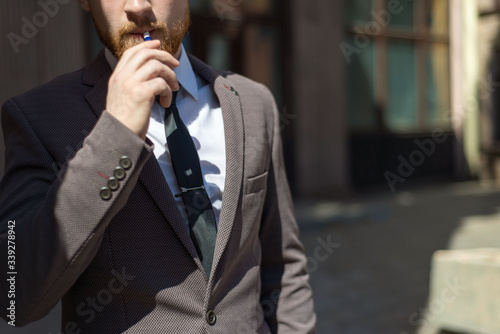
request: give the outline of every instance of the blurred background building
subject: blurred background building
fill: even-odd
[[[411,316],[423,306],[428,295],[430,259],[435,250],[447,248],[450,237],[461,222],[473,219],[498,221],[499,191],[479,189],[474,185],[443,187],[444,183],[474,179],[500,180],[500,78],[500,0],[190,0],[192,11],[192,27],[184,43],[188,50],[211,65],[241,73],[268,86],[275,95],[279,111],[289,179],[296,198],[309,199],[341,198],[352,200],[342,203],[313,201],[311,206],[297,206],[298,218],[310,266],[319,241],[332,237],[342,246],[328,260],[310,268],[321,333],[400,333],[393,328],[409,331],[417,329]],[[62,74],[85,66],[102,48],[89,17],[74,0],[50,0],[28,1],[3,0],[0,5],[0,102]],[[24,329],[12,329],[2,322],[0,332],[40,333],[39,328],[58,328],[60,309],[56,308],[50,316]],[[497,232],[486,232],[491,239],[486,246],[498,245]],[[432,186],[414,193],[406,191],[421,183]],[[4,149],[0,140],[0,176],[3,171]],[[366,193],[376,194],[367,200],[358,199]]]
[[[460,180],[495,176],[495,155],[500,153],[495,143],[500,139],[498,83],[500,79],[498,38],[499,4],[498,0],[298,0],[288,1],[266,0],[191,0],[192,28],[185,41],[186,48],[209,64],[241,73],[267,85],[274,93],[280,110],[288,173],[295,194],[300,197],[340,197],[375,186],[385,191],[400,189],[412,183],[430,180]],[[50,0],[29,3],[10,0],[2,2],[0,28],[2,32],[0,73],[4,79],[0,84],[0,101],[63,73],[83,67],[102,47],[94,31],[90,17],[81,10],[76,1]],[[429,142],[435,132],[442,133],[443,140],[433,147]]]

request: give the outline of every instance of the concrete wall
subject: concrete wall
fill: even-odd
[[[478,6],[476,0],[469,1],[461,1],[462,15],[462,30],[461,30],[463,61],[462,65],[463,75],[463,90],[462,101],[460,110],[454,110],[462,115],[463,119],[464,147],[464,151],[469,165],[470,171],[473,176],[479,176],[481,168],[480,161],[480,146],[479,107],[478,84],[479,84],[478,21]]]

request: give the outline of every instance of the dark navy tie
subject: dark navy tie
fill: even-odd
[[[217,228],[214,214],[211,202],[204,186],[199,157],[196,148],[187,128],[180,118],[178,109],[176,106],[176,100],[177,92],[173,92],[172,102],[170,107],[165,109],[165,116],[164,123],[167,142],[171,157],[173,167],[181,193],[174,196],[178,197],[182,196],[188,218],[191,238],[194,244],[200,258],[203,267],[208,276],[210,276],[216,240]]]

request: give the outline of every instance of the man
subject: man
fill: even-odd
[[[9,268],[7,280],[2,279],[1,316],[14,325],[21,326],[42,318],[62,299],[63,308],[62,333],[314,333],[315,318],[304,253],[300,243],[284,169],[279,131],[279,118],[273,98],[266,88],[241,76],[213,69],[185,53],[180,43],[189,26],[189,0],[79,0],[83,9],[91,13],[106,50],[84,69],[71,73],[6,102],[2,109],[2,123],[6,145],[6,170],[0,186],[0,230],[14,248],[1,244],[1,267]],[[177,168],[191,146],[195,147],[196,163],[186,170]],[[195,174],[201,169],[203,179],[201,187],[182,187],[183,179]],[[175,139],[187,127],[191,138]],[[145,31],[149,31],[154,41],[143,41]]]

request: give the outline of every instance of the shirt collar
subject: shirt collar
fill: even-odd
[[[189,59],[183,45],[181,45],[181,55],[179,61],[179,66],[173,70],[177,77],[179,83],[186,92],[190,94],[194,98],[192,99],[198,100],[199,95],[198,92],[198,86],[195,74]],[[107,47],[105,50],[105,57],[112,70],[114,70],[116,66],[118,61],[117,59]]]

